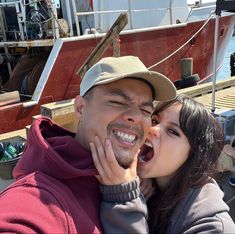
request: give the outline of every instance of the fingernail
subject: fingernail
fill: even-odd
[[[109,146],[111,145],[111,143],[110,139],[106,139],[106,145]]]

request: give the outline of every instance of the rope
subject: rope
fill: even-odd
[[[64,30],[59,21],[52,10],[51,7],[52,4],[49,3],[48,0],[45,0],[46,5],[47,3],[48,9],[50,12],[52,16],[51,19],[53,18],[57,23],[59,28],[62,32],[64,36],[67,36],[67,34]]]
[[[198,35],[196,34],[200,34],[198,33],[202,31],[202,30],[207,24],[213,16],[214,13],[211,13],[210,17],[207,20],[196,33],[181,46],[175,51],[171,54],[166,57],[160,61],[149,67],[148,68],[148,69],[152,69],[152,68],[157,66],[171,57],[179,51],[186,45],[195,37]]]

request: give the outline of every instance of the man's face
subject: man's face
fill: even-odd
[[[104,144],[106,138],[111,140],[114,153],[120,165],[128,167],[132,161],[134,156],[144,142],[151,124],[151,114],[153,110],[152,100],[152,93],[150,88],[148,85],[141,81],[133,79],[122,79],[111,83],[94,87],[90,92],[92,92],[90,98],[87,99],[80,96],[76,96],[75,107],[78,113],[79,121],[78,131],[76,137],[76,138],[85,148],[89,149],[89,143],[94,142],[95,136],[98,136]]]

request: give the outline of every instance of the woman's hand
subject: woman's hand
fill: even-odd
[[[155,188],[153,184],[152,183],[152,179],[141,179],[140,184],[140,189],[146,200],[147,200],[154,194],[155,190]]]
[[[96,135],[95,140],[95,141],[90,143],[90,147],[92,155],[93,160],[96,168],[99,173],[96,177],[99,181],[101,184],[108,185],[115,185],[129,182],[135,179],[137,175],[136,169],[137,165],[137,159],[138,153],[136,154],[132,163],[130,167],[126,169],[125,169],[119,165],[117,161],[113,152],[111,143],[109,139],[106,139],[103,147],[101,140]]]

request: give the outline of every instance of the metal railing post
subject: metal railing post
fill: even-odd
[[[55,4],[56,3],[52,0],[49,1],[51,5],[52,15],[52,25],[54,37],[56,39],[60,38],[59,30],[59,26],[57,21],[58,17],[57,16],[57,12]]]
[[[65,2],[66,6],[66,10],[67,14],[68,23],[70,31],[70,36],[74,36],[74,33],[73,28],[71,15],[70,4],[70,0],[66,0]],[[76,15],[75,17],[77,17]]]
[[[76,26],[77,35],[79,36],[80,34],[80,28],[77,14],[76,9],[76,5],[75,0],[72,0],[72,5],[74,17]]]
[[[16,2],[15,5],[17,17],[18,24],[20,32],[21,38],[23,40],[25,40],[23,27],[22,26],[22,14],[20,10],[20,8],[18,4],[18,2]]]
[[[170,16],[170,23],[172,26],[173,22],[172,11],[172,0],[170,0],[169,10]]]
[[[214,47],[213,64],[213,75],[212,92],[212,101],[211,110],[213,114],[215,110],[215,99],[216,83],[216,74],[217,58],[217,51],[218,39],[219,23],[219,15],[216,14],[215,25],[214,43]]]
[[[22,25],[23,31],[25,34],[27,39],[28,39],[27,30],[26,14],[25,1],[25,0],[24,1],[20,1],[19,5],[20,5],[21,12],[22,18]]]
[[[131,2],[133,0],[128,0],[128,9],[129,19],[130,25],[130,29],[133,29],[132,15]]]

